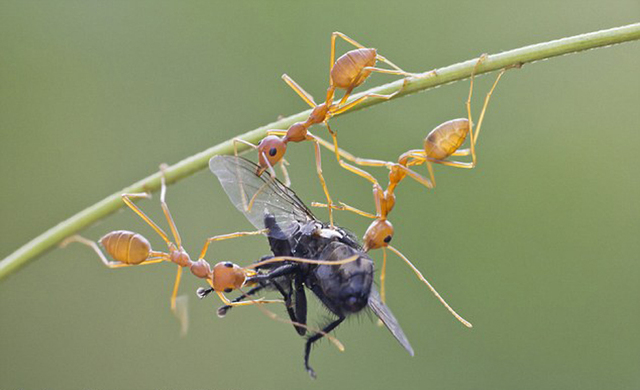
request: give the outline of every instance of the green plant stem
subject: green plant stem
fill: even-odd
[[[4,278],[46,251],[52,248],[64,239],[102,219],[125,205],[120,198],[122,193],[150,192],[157,191],[160,186],[160,173],[155,173],[111,195],[46,231],[20,248],[0,262],[0,280]],[[518,67],[524,64],[563,55],[640,39],[640,23],[594,32],[528,46],[488,56],[478,68],[477,75],[508,67]],[[349,102],[367,93],[389,94],[401,90],[393,99],[470,77],[472,70],[478,59],[474,59],[437,69],[435,77],[427,72],[404,80],[400,80],[377,87],[353,96]],[[167,183],[173,183],[207,167],[209,159],[214,155],[234,153],[232,140],[228,140],[170,166],[166,171]],[[254,144],[264,137],[268,129],[286,129],[292,124],[306,119],[311,110],[307,110],[237,136]],[[378,99],[369,99],[347,112],[351,112],[386,101]],[[239,151],[247,150],[247,146],[239,145]]]

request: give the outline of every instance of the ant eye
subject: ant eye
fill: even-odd
[[[274,147],[269,150],[269,155],[273,157],[274,156],[277,154],[277,149]]]
[[[233,263],[229,262],[225,262],[224,265],[225,267],[229,268],[233,268]]]
[[[384,241],[385,243],[389,243],[392,239],[392,236],[390,235],[386,237],[385,236]]]
[[[233,290],[231,288],[227,288],[223,290],[225,291],[223,292],[227,293],[231,293]]]

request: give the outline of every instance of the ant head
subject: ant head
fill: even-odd
[[[243,286],[246,279],[246,275],[243,269],[236,264],[229,262],[219,262],[213,267],[212,280],[212,286],[216,292],[230,292]]]
[[[385,219],[377,219],[369,226],[364,236],[364,249],[367,251],[372,249],[376,249],[387,246],[393,237],[394,229],[391,223]]]
[[[297,122],[292,125],[288,130],[284,138],[282,139],[284,143],[291,142],[301,142],[306,140],[307,134],[307,129],[303,122]]]
[[[259,159],[259,163],[262,168],[266,168],[270,165],[273,166],[279,162],[283,157],[286,151],[286,143],[281,139],[276,136],[272,135],[264,138],[261,141],[258,145]]]

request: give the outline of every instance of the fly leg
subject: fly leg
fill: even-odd
[[[314,370],[309,366],[309,360],[312,344],[319,340],[333,330],[338,326],[344,321],[346,317],[344,315],[340,315],[338,319],[332,322],[321,330],[323,331],[316,333],[307,339],[305,346],[305,351],[304,362],[305,368],[311,377],[314,379],[316,378],[316,374]]]
[[[295,295],[295,306],[294,313],[297,319],[293,321],[301,324],[307,324],[307,303],[306,296],[303,283],[303,275],[298,275],[294,280],[294,284],[295,290],[292,291]],[[300,327],[299,326],[295,328],[302,337],[306,334],[306,328]]]

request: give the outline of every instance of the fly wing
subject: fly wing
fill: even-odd
[[[409,353],[412,356],[414,356],[414,351],[407,338],[400,326],[397,320],[390,310],[381,300],[381,298],[377,290],[372,286],[368,302],[368,305],[376,315],[380,319],[395,338]]]
[[[301,225],[316,219],[312,213],[296,195],[295,193],[266,171],[258,176],[259,166],[241,157],[220,155],[213,157],[209,162],[210,169],[217,177],[228,196],[237,209],[258,229],[265,229],[265,218],[272,215],[275,220],[275,224],[279,227],[278,231],[270,232],[270,236],[280,239],[287,239],[299,229]]]

